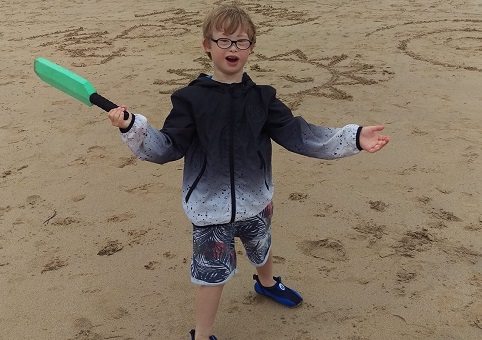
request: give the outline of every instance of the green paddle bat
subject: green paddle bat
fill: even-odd
[[[72,72],[44,58],[37,58],[34,62],[34,70],[41,80],[69,95],[89,106],[96,105],[107,112],[119,106],[98,94],[93,86],[87,80]],[[126,111],[124,113],[124,119],[127,120],[130,114]]]

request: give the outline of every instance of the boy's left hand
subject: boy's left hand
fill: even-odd
[[[390,136],[377,134],[376,132],[384,130],[384,126],[366,126],[368,127],[363,127],[360,133],[359,138],[359,143],[363,150],[372,153],[376,152],[383,148],[390,140]]]

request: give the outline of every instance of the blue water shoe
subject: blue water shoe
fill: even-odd
[[[190,332],[191,338],[191,340],[194,340],[195,338],[195,331],[193,328]],[[212,334],[209,338],[209,340],[217,340],[217,338],[213,335]]]
[[[259,280],[258,275],[253,275],[253,279],[256,281],[254,287],[255,290],[258,294],[266,296],[285,306],[290,307],[295,307],[300,305],[303,299],[299,293],[283,285],[281,281],[281,277],[272,277],[277,283],[271,287],[265,287],[261,284]]]

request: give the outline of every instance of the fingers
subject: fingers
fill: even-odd
[[[389,142],[390,140],[390,136],[386,135],[379,135],[379,140],[381,140],[385,142],[385,144]]]
[[[383,148],[389,141],[390,140],[389,136],[379,136],[378,140],[366,150],[367,152],[372,153],[376,152]]]
[[[126,128],[130,119],[126,120],[124,120],[124,111],[128,108],[125,106],[120,106],[118,107],[113,109],[108,112],[108,117],[111,121],[112,125],[121,128]]]
[[[116,125],[118,123],[118,119],[121,113],[123,113],[123,109],[120,107],[113,109],[109,111],[108,116],[112,123],[112,125]]]

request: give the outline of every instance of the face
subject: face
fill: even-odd
[[[229,48],[225,49],[220,48],[216,43],[209,39],[203,39],[203,47],[205,51],[211,53],[212,60],[214,67],[213,79],[217,81],[229,83],[241,82],[244,67],[248,59],[249,54],[253,51],[254,45],[253,43],[247,50],[239,50],[236,45],[232,44]],[[234,34],[226,34],[222,31],[213,30],[212,39],[226,38],[235,41],[242,39],[249,39],[247,34],[242,29],[238,29]]]

